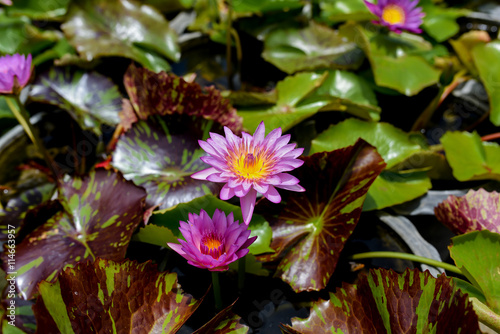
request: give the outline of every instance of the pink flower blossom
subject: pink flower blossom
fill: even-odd
[[[288,144],[291,135],[281,136],[281,128],[274,129],[265,137],[265,124],[261,122],[253,135],[243,132],[241,138],[237,136],[228,128],[224,126],[225,137],[218,134],[210,133],[211,138],[206,141],[199,141],[200,146],[210,155],[200,158],[212,167],[196,173],[191,177],[214,182],[222,182],[226,183],[221,190],[220,195],[221,200],[227,200],[236,195],[240,200],[244,222],[248,225],[251,219],[255,205],[257,192],[261,194],[273,203],[279,203],[281,198],[276,188],[300,192],[305,191],[297,178],[285,172],[290,171],[301,166],[303,161],[296,158],[303,153],[303,148],[295,149],[296,144]]]
[[[391,30],[397,33],[400,33],[405,30],[415,33],[421,33],[422,31],[419,27],[423,21],[422,19],[425,15],[420,7],[416,7],[420,1],[416,0],[378,0],[377,5],[364,0],[365,4],[371,12],[381,19],[373,22],[375,23],[386,26]]]
[[[245,224],[239,224],[238,221],[234,221],[233,212],[226,216],[223,212],[216,209],[212,220],[204,210],[201,210],[200,215],[189,213],[188,218],[188,222],[180,221],[180,230],[185,240],[179,239],[180,244],[172,243],[168,243],[169,247],[188,260],[188,263],[199,268],[205,268],[211,271],[223,271],[228,270],[228,265],[233,262],[244,256],[249,252],[248,248],[255,240],[257,236],[249,238],[250,232]]]
[[[0,4],[7,5],[9,6],[13,4],[11,0],[0,0]]]
[[[16,90],[25,87],[29,80],[31,75],[31,68],[32,58],[30,53],[26,58],[24,55],[15,54],[13,55],[6,55],[0,58],[0,94],[10,94],[15,93]],[[15,79],[13,78],[17,78],[17,84]]]

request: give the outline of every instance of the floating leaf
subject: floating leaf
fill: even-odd
[[[288,11],[294,9],[303,7],[306,1],[300,0],[253,0],[251,1],[235,1],[231,3],[235,12],[240,13],[262,13],[272,11]]]
[[[314,302],[308,319],[292,319],[292,326],[284,325],[288,333],[343,333],[347,334],[370,333],[391,333],[395,334],[412,333],[481,333],[478,326],[478,319],[467,297],[460,292],[455,290],[449,278],[444,275],[435,278],[427,272],[407,269],[402,275],[391,270],[379,269],[372,269],[368,274],[361,277],[357,285],[352,285],[345,283],[334,293],[330,293],[330,300]]]
[[[177,273],[159,273],[151,262],[139,263],[127,260],[120,263],[99,258],[94,262],[81,263],[61,273],[54,283],[43,281],[39,287],[40,295],[34,307],[38,327],[36,332],[45,333],[86,333],[90,332],[149,333],[176,333],[201,303],[190,295],[184,293],[177,281]]]
[[[172,207],[180,203],[188,202],[193,199],[211,193],[217,193],[221,188],[220,184],[193,179],[191,175],[206,168],[206,164],[199,159],[205,153],[198,144],[198,140],[206,140],[209,135],[209,131],[220,132],[220,127],[213,129],[213,122],[200,118],[181,115],[168,115],[163,117],[153,116],[146,121],[140,121],[133,124],[132,128],[121,136],[117,143],[112,158],[111,165],[122,172],[125,178],[145,188],[148,194],[146,202],[148,207],[158,206],[162,209]]]
[[[453,48],[458,57],[462,63],[473,75],[478,76],[478,70],[474,62],[472,51],[476,45],[481,44],[485,44],[491,41],[491,37],[489,35],[486,31],[473,30],[462,34],[457,40],[450,39],[449,42]]]
[[[30,94],[31,99],[40,102],[52,104],[67,110],[83,129],[87,129],[99,134],[101,133],[100,126],[103,124],[114,126],[120,122],[119,113],[122,108],[122,97],[116,85],[108,78],[96,72],[86,72],[74,68],[64,67],[66,68],[56,67],[38,76],[31,89]]]
[[[375,17],[368,9],[366,5],[363,0],[321,0],[319,3],[321,10],[320,16],[325,19],[331,22],[336,22],[352,20],[357,21],[363,21],[371,19],[375,19]]]
[[[178,204],[175,208],[155,212],[151,217],[149,223],[169,228],[177,238],[181,238],[182,236],[179,230],[179,221],[187,221],[189,212],[199,214],[201,209],[205,210],[210,217],[212,217],[216,209],[224,211],[226,215],[232,212],[234,215],[234,220],[238,220],[242,224],[243,220],[240,207],[218,199],[211,195],[207,195],[195,199],[187,203]],[[252,231],[250,237],[258,236],[254,243],[248,247],[251,254],[260,254],[273,251],[269,246],[272,235],[272,231],[267,221],[260,215],[254,214],[248,228]]]
[[[477,191],[471,190],[465,195],[461,197],[454,196],[450,196],[444,201],[438,204],[435,210],[436,217],[456,234],[461,234],[486,229],[492,232],[500,233],[500,194],[494,191],[490,193],[481,188]]]
[[[207,333],[216,334],[243,334],[248,333],[249,327],[240,323],[241,318],[237,315],[232,312],[232,309],[236,301],[221,311],[213,318],[207,323],[197,330],[191,334],[203,334]]]
[[[177,242],[178,237],[174,235],[170,229],[165,227],[152,224],[148,224],[146,227],[140,228],[138,233],[134,234],[132,237],[132,241],[137,241],[154,245],[162,247],[166,247],[166,243],[171,242]]]
[[[457,18],[468,15],[470,11],[465,9],[459,9],[451,7],[447,8],[437,5],[431,0],[423,0],[419,2],[419,4],[425,14],[423,21],[422,27],[426,33],[432,37],[438,42],[443,42],[455,35],[459,32],[460,28],[459,24],[456,21]]]
[[[49,281],[53,280],[63,268],[72,266],[78,262],[99,257],[115,260],[123,259],[131,236],[135,229],[142,220],[145,194],[144,190],[133,185],[118,174],[107,171],[99,170],[82,179],[76,178],[62,183],[59,190],[59,201],[64,209],[53,216],[44,224],[26,236],[16,249],[15,271],[10,268],[5,254],[3,255],[4,263],[4,268],[17,272],[16,283],[18,290],[26,300],[34,296],[37,283],[44,279]]]
[[[496,314],[500,314],[500,272],[499,268],[500,248],[500,234],[491,232],[486,229],[481,231],[475,231],[452,238],[452,245],[449,246],[450,254],[457,266],[472,284],[481,290],[485,297],[488,305]]]
[[[264,50],[262,55],[264,59],[276,66],[281,70],[290,74],[300,71],[322,69],[357,69],[361,64],[364,58],[363,53],[356,44],[346,39],[337,31],[333,30],[328,27],[310,21],[310,25],[302,29],[292,28],[277,29],[269,33],[265,39]]]
[[[63,17],[66,13],[68,4],[69,4],[70,0],[47,0],[43,1],[33,0],[15,0],[12,5],[5,8],[9,16],[26,16],[32,19],[37,20],[44,20],[59,19]]]
[[[276,275],[289,284],[297,292],[323,289],[327,284],[335,268],[342,249],[357,224],[368,188],[385,166],[385,164],[375,148],[361,140],[353,146],[329,152],[317,153],[304,159],[304,165],[291,173],[301,181],[301,185],[307,190],[303,193],[286,192],[280,204],[269,204],[267,200],[259,202],[255,211],[261,213],[270,223],[273,231],[271,246],[277,253],[260,256],[261,261],[273,261],[282,257],[277,270]]]
[[[168,70],[170,67],[165,57],[177,62],[180,57],[180,51],[175,31],[170,28],[168,23],[162,14],[152,7],[127,0],[84,0],[71,3],[67,16],[67,20],[61,27],[70,43],[75,47],[82,58],[88,61],[105,56],[118,56],[130,58],[140,63],[154,71]]]
[[[236,114],[236,110],[230,105],[229,101],[221,96],[220,92],[213,87],[206,88],[205,93],[197,83],[190,83],[181,78],[174,75],[163,72],[157,73],[131,65],[126,72],[124,79],[124,83],[133,106],[139,118],[145,120],[151,115],[158,115],[181,114],[192,116],[197,116],[216,121],[224,126],[228,127],[234,132],[239,132],[241,129],[241,118]]]
[[[500,147],[497,143],[482,142],[481,138],[476,132],[470,133],[469,132],[447,132],[440,138],[448,161],[453,171],[453,176],[460,181],[491,179],[500,180]]]

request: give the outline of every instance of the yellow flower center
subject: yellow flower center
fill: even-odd
[[[211,251],[221,246],[221,242],[215,238],[211,237],[210,237],[204,240],[204,245],[209,249],[207,250]]]
[[[267,174],[266,161],[258,153],[255,157],[252,153],[247,153],[237,158],[235,162],[233,171],[239,176],[246,179],[252,179],[250,180],[260,179]]]
[[[212,256],[214,259],[218,259],[223,253],[223,244],[219,237],[214,234],[210,233],[210,234],[203,237],[201,241],[200,247],[200,251],[204,254]]]
[[[399,6],[392,4],[387,6],[383,9],[382,18],[384,21],[390,24],[397,24],[404,23],[405,21],[405,13],[403,9]]]

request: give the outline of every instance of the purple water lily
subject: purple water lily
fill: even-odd
[[[179,239],[180,244],[172,243],[168,243],[169,247],[188,260],[188,263],[199,268],[205,268],[211,271],[223,271],[228,270],[228,265],[233,262],[244,256],[249,252],[248,248],[255,240],[257,236],[249,238],[251,232],[246,225],[234,220],[233,212],[227,216],[221,211],[216,209],[212,218],[203,210],[200,211],[200,215],[189,213],[188,218],[188,222],[181,221],[179,230],[186,240]]]
[[[214,182],[226,182],[220,193],[221,200],[227,200],[236,195],[240,200],[244,222],[248,225],[251,219],[255,205],[257,192],[261,194],[273,203],[278,203],[282,200],[275,187],[298,192],[306,191],[298,184],[299,180],[286,172],[301,166],[303,161],[296,158],[303,153],[303,148],[295,149],[296,144],[288,144],[291,135],[281,136],[281,128],[274,129],[265,137],[265,127],[263,121],[257,128],[253,136],[243,131],[241,138],[237,136],[228,128],[224,127],[226,137],[214,133],[210,133],[211,138],[206,141],[199,141],[200,146],[210,155],[200,158],[212,167],[196,173],[191,177]]]
[[[0,94],[12,94],[18,89],[23,88],[29,81],[31,74],[31,68],[32,58],[30,53],[26,58],[24,55],[16,54],[12,55],[6,55],[0,58]],[[15,77],[17,78],[17,84],[16,82]]]
[[[371,12],[381,19],[373,22],[375,23],[386,26],[391,30],[397,33],[400,33],[405,30],[415,33],[421,33],[422,31],[419,27],[423,21],[422,19],[425,15],[420,7],[416,7],[420,1],[416,0],[378,0],[377,5],[364,0],[365,4]]]
[[[0,0],[0,4],[7,5],[9,6],[13,4],[11,0]]]

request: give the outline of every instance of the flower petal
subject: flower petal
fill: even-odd
[[[255,205],[257,192],[253,189],[251,188],[247,194],[243,197],[240,197],[240,203],[242,211],[243,220],[246,225],[249,225],[250,222],[252,217]]]

